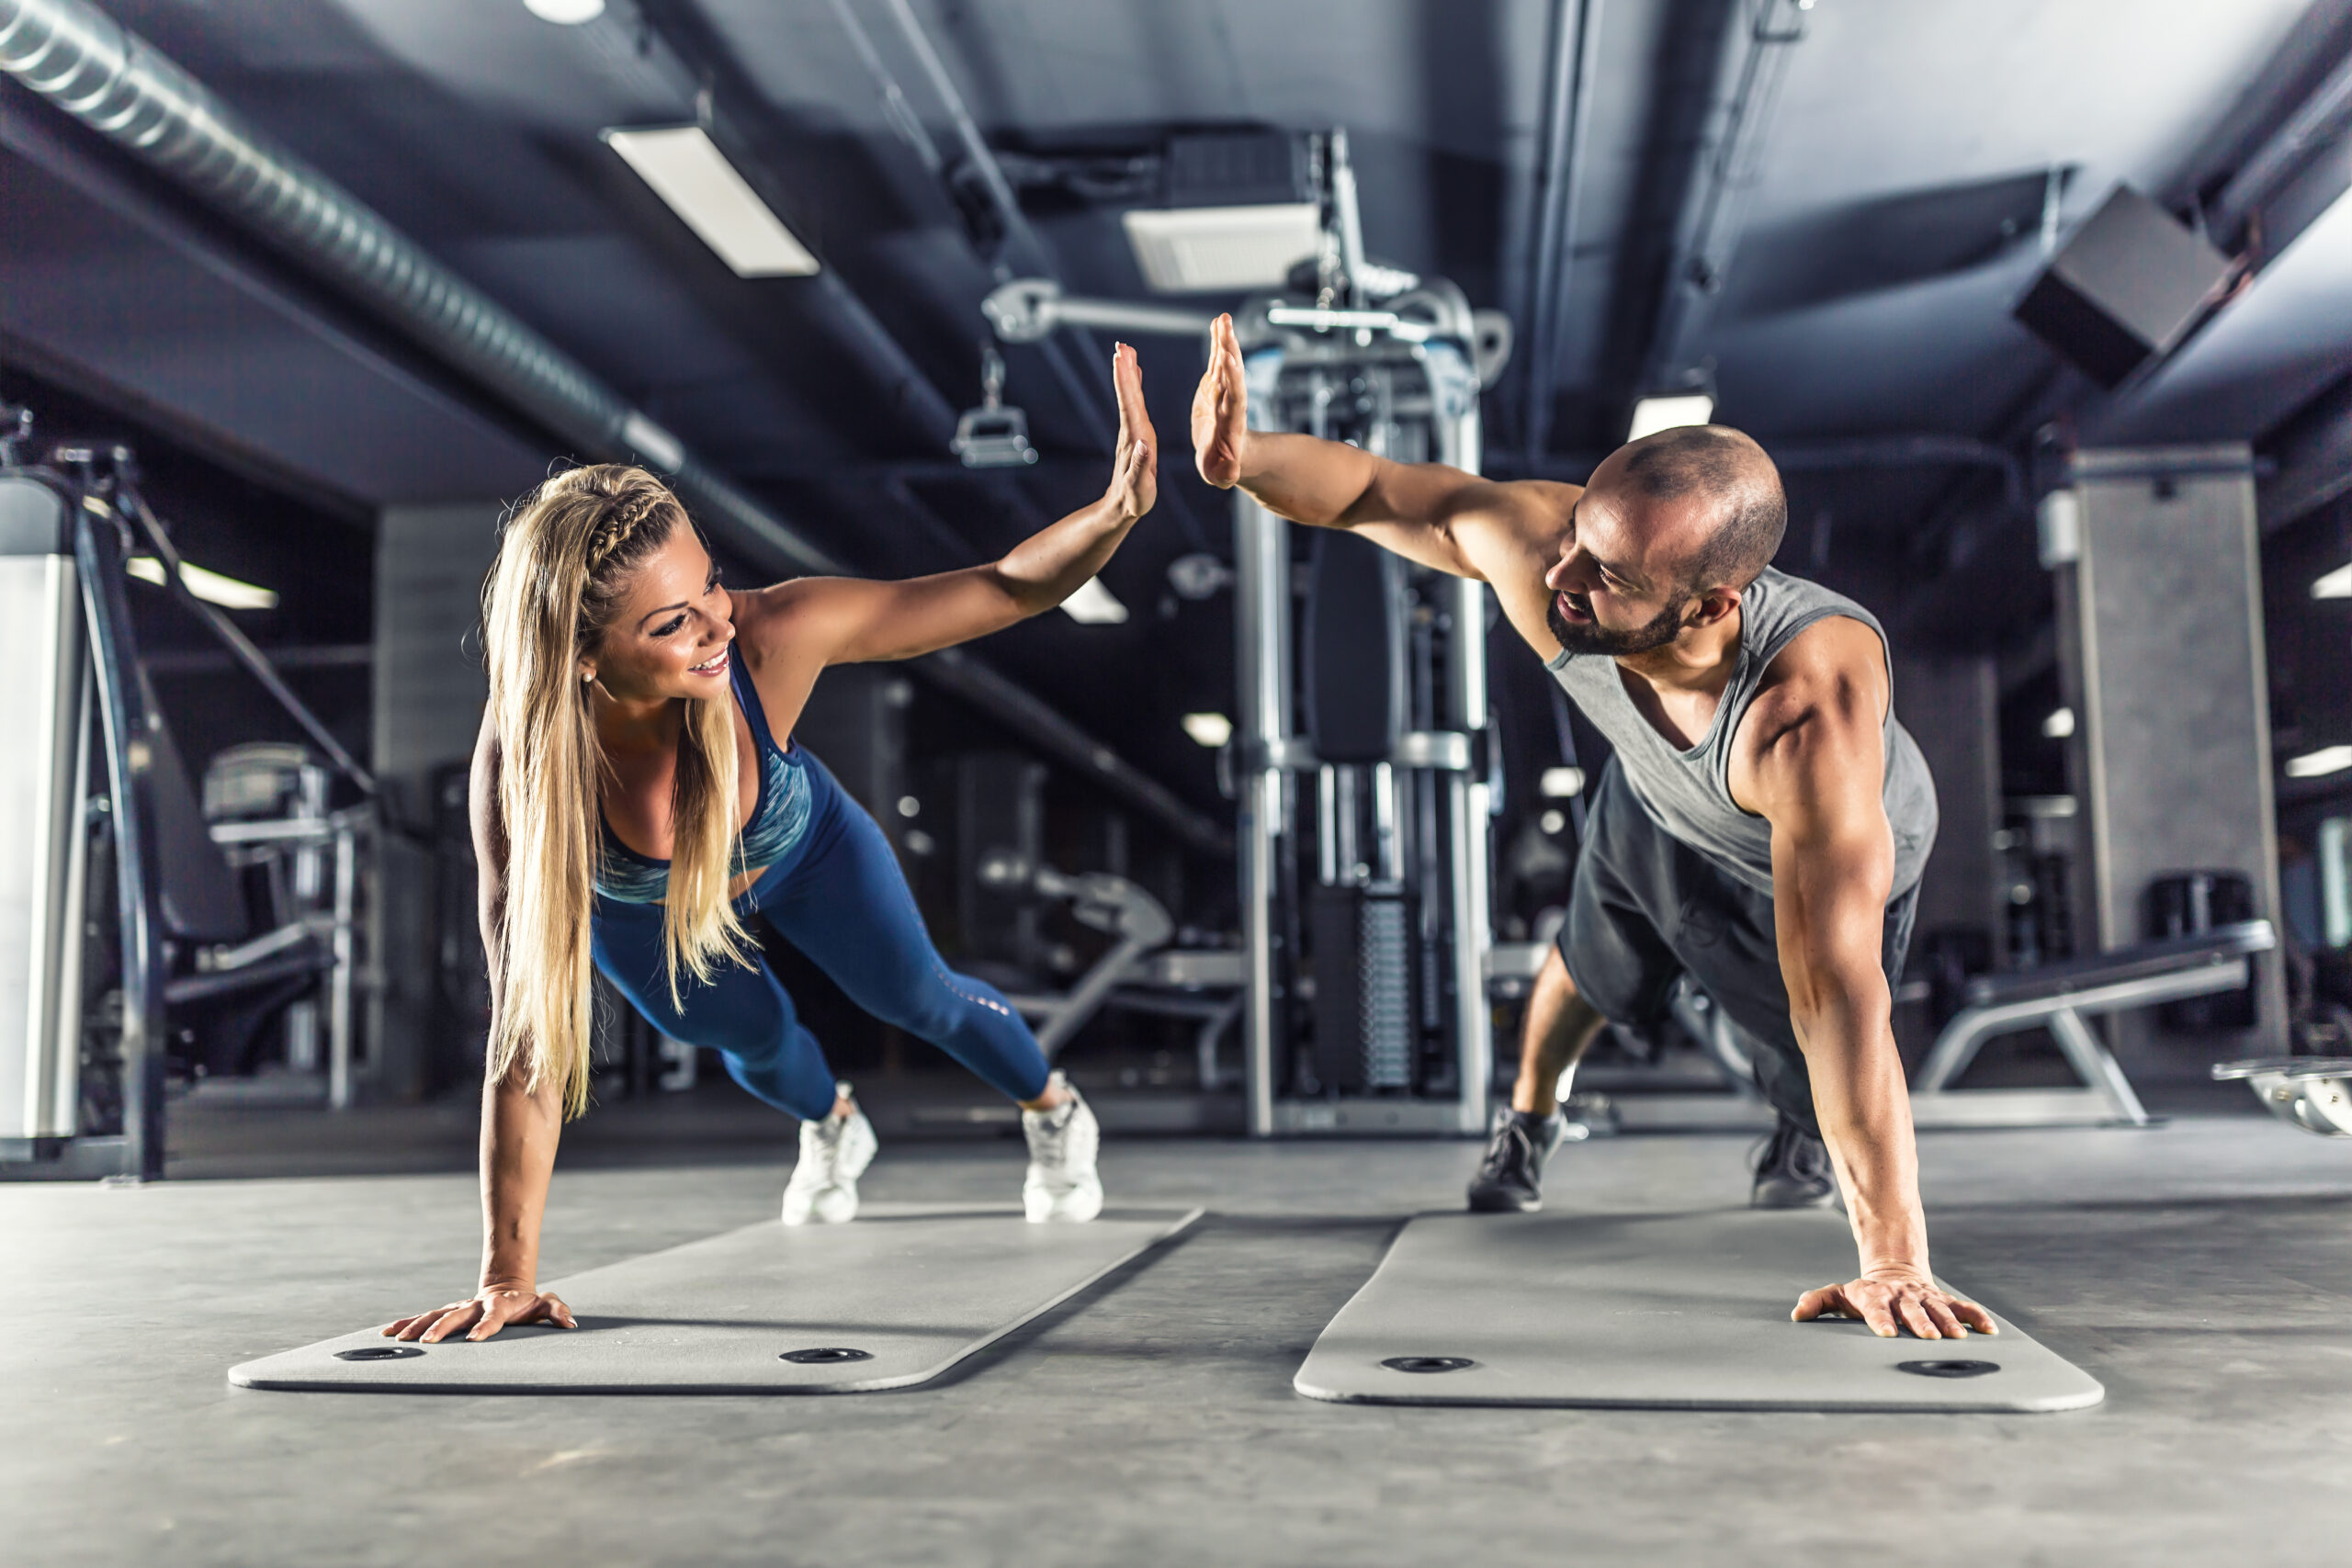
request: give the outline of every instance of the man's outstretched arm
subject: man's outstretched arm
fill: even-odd
[[[1860,1317],[1883,1337],[1907,1327],[1922,1338],[1958,1337],[1966,1330],[1996,1331],[1982,1308],[1939,1291],[1932,1279],[1906,1086],[1891,1024],[1891,992],[1882,964],[1884,914],[1894,867],[1893,840],[1882,801],[1884,684],[1878,638],[1859,623],[1842,620],[1810,628],[1789,650],[1797,668],[1750,707],[1750,738],[1735,770],[1734,795],[1771,822],[1776,936],[1794,1029],[1804,1052],[1821,1129],[1846,1201],[1860,1255],[1858,1278],[1806,1292],[1792,1314],[1800,1321],[1832,1314]]]
[[[1210,355],[1191,412],[1196,465],[1204,480],[1220,488],[1241,488],[1272,513],[1303,525],[1350,529],[1407,558],[1443,572],[1502,585],[1526,579],[1534,584],[1557,551],[1557,524],[1547,525],[1543,514],[1564,515],[1577,491],[1570,486],[1496,482],[1442,464],[1401,464],[1337,441],[1249,429],[1242,357],[1229,315],[1220,316],[1213,326]]]

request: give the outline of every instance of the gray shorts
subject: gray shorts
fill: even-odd
[[[1809,1077],[1792,1026],[1778,953],[1771,897],[1739,883],[1661,828],[1637,800],[1613,758],[1603,767],[1589,803],[1585,838],[1558,945],[1578,993],[1611,1022],[1646,1028],[1664,1016],[1674,980],[1685,971],[1754,1042],[1758,1084],[1775,1110],[1818,1135]],[[1891,987],[1899,981],[1918,898],[1917,885],[1892,898],[1885,910],[1881,958]]]

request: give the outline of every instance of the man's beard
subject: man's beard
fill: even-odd
[[[1591,619],[1577,625],[1563,618],[1556,592],[1546,600],[1547,625],[1561,646],[1571,654],[1622,657],[1653,650],[1675,640],[1682,629],[1682,620],[1690,599],[1688,594],[1679,595],[1650,621],[1631,630],[1611,630]]]

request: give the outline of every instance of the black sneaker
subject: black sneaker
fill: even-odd
[[[1827,1207],[1836,1204],[1838,1195],[1831,1163],[1824,1141],[1782,1117],[1756,1160],[1750,1206],[1755,1209],[1777,1210]]]
[[[1496,1111],[1493,1130],[1479,1173],[1468,1189],[1468,1208],[1475,1213],[1532,1213],[1540,1210],[1542,1168],[1546,1157],[1561,1140],[1565,1122],[1557,1111],[1546,1116],[1504,1109]]]

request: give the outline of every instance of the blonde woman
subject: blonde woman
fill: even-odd
[[[1054,607],[1097,572],[1156,499],[1156,446],[1133,351],[1121,344],[1114,359],[1122,425],[1107,491],[989,565],[903,581],[808,578],[730,594],[677,499],[644,469],[610,465],[575,469],[549,480],[508,518],[483,600],[491,696],[473,765],[471,801],[493,1014],[484,1091],[481,1171],[487,1235],[481,1287],[470,1299],[394,1322],[383,1332],[405,1339],[487,1338],[509,1323],[573,1323],[568,1307],[536,1286],[537,1237],[562,1122],[586,1107],[593,964],[665,1035],[720,1052],[732,1077],[753,1095],[801,1118],[799,1160],[784,1195],[784,1223],[845,1222],[856,1213],[856,1180],[876,1150],[874,1134],[759,953],[751,922],[770,924],[873,1014],[939,1046],[1021,1105],[1030,1157],[1023,1198],[1031,1221],[1091,1220],[1102,1207],[1095,1119],[1001,995],[940,961],[880,829],[789,736],[816,681],[831,665],[910,658],[983,636]]]

